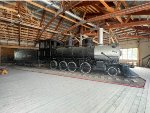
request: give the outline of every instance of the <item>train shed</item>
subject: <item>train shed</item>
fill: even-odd
[[[93,0],[25,0],[12,0],[10,1],[0,0],[0,113],[150,113],[150,0]]]

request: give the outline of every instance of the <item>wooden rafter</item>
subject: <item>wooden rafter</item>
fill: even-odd
[[[146,38],[150,39],[150,37],[146,36],[142,36],[132,35],[120,35],[120,37],[125,38]]]
[[[96,20],[91,20],[91,18],[86,18],[87,20],[84,21],[84,18],[83,18],[83,21],[77,22],[77,20],[70,18],[70,17],[66,16],[59,12],[63,11],[63,10],[68,10],[68,7],[70,9],[70,6],[74,7],[73,2],[69,1],[63,1],[62,7],[59,8],[62,9],[57,12],[56,10],[51,10],[51,8],[50,7],[44,7],[42,4],[39,4],[39,2],[35,2],[31,0],[28,0],[34,3],[34,4],[38,4],[39,6],[36,6],[42,8],[42,10],[44,10],[47,11],[47,13],[49,13],[49,11],[46,10],[51,10],[51,13],[59,16],[65,19],[77,24],[77,26],[84,26],[83,28],[85,32],[86,30],[89,30],[89,29],[87,29],[85,27],[90,28],[87,23],[87,25],[84,25],[85,23],[95,22],[96,23],[96,25],[99,25],[99,23],[101,23],[101,27],[109,29],[110,32],[110,34],[113,32],[116,33],[115,35],[121,36],[123,35],[128,37],[123,37],[123,39],[143,38],[143,37],[148,37],[150,33],[149,33],[149,28],[148,25],[149,25],[149,22],[139,23],[143,21],[149,21],[148,16],[140,19],[139,18],[136,18],[133,20],[138,23],[131,23],[133,19],[132,18],[132,16],[129,16],[133,14],[149,14],[150,9],[146,5],[133,6],[134,7],[128,8],[128,4],[124,0],[112,2],[107,2],[107,0],[104,5],[100,1],[96,1],[97,3],[96,4],[90,1],[92,4],[89,4],[88,7],[76,7],[76,6],[80,5],[80,3],[77,5],[75,6],[76,8],[73,11],[75,13],[77,11],[77,13],[81,13],[81,10],[82,10],[82,15],[84,13],[84,16],[83,17],[89,13],[89,14],[99,14],[98,17],[95,17],[93,16],[94,18],[99,18],[99,19]],[[4,1],[4,5],[0,6],[0,29],[3,29],[0,31],[0,37],[1,39],[6,41],[6,43],[12,43],[10,41],[15,41],[15,43],[20,45],[20,43],[21,43],[21,46],[23,43],[20,42],[24,41],[28,43],[28,42],[32,42],[32,43],[37,40],[36,38],[39,30],[39,33],[44,30],[43,29],[45,26],[41,26],[41,23],[40,20],[42,21],[42,19],[39,19],[39,16],[43,17],[39,13],[34,10],[34,12],[30,11],[32,8],[26,6],[28,3],[25,4],[21,4],[20,11],[18,11],[19,9],[17,4],[19,2],[17,1],[13,3],[13,7],[12,6],[10,7],[11,3],[9,2],[9,5],[7,5],[7,2]],[[62,33],[61,32],[57,31],[60,25],[59,25],[59,20],[58,23],[55,23],[56,24],[56,26],[54,26],[54,30],[48,29],[49,27],[48,27],[45,29],[45,32],[43,32],[43,35],[42,34],[40,39],[45,39],[46,36],[47,38],[53,38],[53,35]],[[121,25],[121,27],[115,27],[113,25],[116,24],[116,21],[118,20],[112,18],[116,18],[117,15],[119,17],[122,18],[124,23],[121,24],[117,24],[119,26]],[[87,34],[92,36],[94,36],[98,34],[96,32],[88,32]],[[68,29],[67,26],[62,26],[62,29],[67,30]],[[120,9],[120,4],[123,5],[125,9]],[[110,26],[104,26],[105,23],[108,22]],[[121,11],[125,10],[125,13],[123,12],[118,13],[119,12],[119,9]],[[64,33],[65,36],[69,36],[70,34]],[[134,9],[131,11],[131,8],[136,7],[136,10]],[[86,8],[88,9],[88,11],[87,14],[83,12],[86,12]],[[114,7],[112,8],[112,4],[114,6],[114,4],[115,4],[116,7]],[[76,36],[74,31],[74,33],[72,33],[73,36]],[[95,6],[98,6],[102,8],[96,8]],[[90,29],[90,30],[96,30],[98,26],[95,29]],[[144,4],[150,5],[148,2]],[[49,20],[47,18],[46,21],[48,23]],[[111,13],[108,14],[108,12],[114,11]],[[62,8],[64,5],[66,5],[66,7]],[[121,15],[125,15],[125,17],[122,17]],[[73,32],[72,30],[70,31],[70,28],[69,29],[70,32]],[[75,31],[79,32],[79,30],[75,30]],[[98,40],[96,38],[94,39],[96,41]],[[78,34],[76,38],[78,39]],[[119,38],[120,41],[122,37]],[[105,41],[109,39],[104,39]],[[19,12],[22,13],[19,15]],[[100,17],[100,14],[102,18],[99,18]],[[99,11],[103,9],[103,11]],[[130,18],[132,19],[131,21],[130,21]],[[109,28],[109,27],[113,27],[113,28]],[[124,28],[128,28],[125,30]],[[137,37],[137,35],[141,37]],[[31,5],[28,5],[28,6],[31,6]],[[33,13],[36,15],[33,15]],[[110,17],[107,17],[109,15]],[[103,26],[102,23],[104,23]],[[121,31],[121,32],[118,32],[118,31]],[[40,7],[41,5],[42,7]],[[106,7],[108,7],[107,9]],[[13,8],[12,10],[11,8]],[[47,9],[45,10],[45,8]],[[78,9],[78,11],[76,9]],[[134,12],[132,12],[134,10]],[[80,12],[78,12],[79,10]],[[105,11],[104,13],[103,11]],[[102,12],[101,14],[100,12]],[[60,15],[58,15],[60,13]],[[106,15],[107,13],[108,15]],[[105,22],[104,20],[106,20]],[[120,23],[122,22],[120,21]],[[62,22],[60,22],[61,24]],[[142,26],[144,24],[144,26]],[[121,29],[123,27],[123,29]],[[116,29],[115,31],[114,29]],[[118,34],[116,32],[118,32]],[[21,15],[21,18],[20,18]],[[53,18],[50,16],[50,17]],[[130,21],[130,24],[129,21]],[[8,42],[7,42],[8,39]],[[58,26],[58,28],[57,27]],[[129,29],[129,31],[128,30]]]
[[[21,46],[9,45],[0,45],[0,48],[3,48],[1,47],[6,48],[12,48],[17,49],[15,48],[26,49],[33,49],[38,50],[40,48],[28,46]],[[1,54],[0,53],[0,55],[1,55]]]
[[[112,12],[114,13],[108,14],[103,14],[105,15],[95,17],[88,19],[81,23],[82,22],[79,22],[75,24],[63,32],[64,33],[65,33],[79,26],[80,25],[84,24],[88,22],[93,22],[107,19],[118,16],[120,16],[128,14],[132,14],[132,13],[141,11],[150,9],[149,5],[150,7],[150,2],[148,3],[147,3],[140,5],[125,9],[117,11]]]
[[[92,6],[96,7],[95,8],[104,14],[108,13],[107,12],[107,11],[104,10],[102,6],[101,8],[100,6],[96,4]],[[100,15],[95,15],[98,16]],[[99,1],[99,3],[100,3],[100,2]],[[100,14],[101,16],[101,13]]]
[[[49,27],[51,23],[55,20],[56,16],[53,16],[47,24],[45,27],[44,25],[44,27],[40,33],[38,37],[39,40],[45,30]]]
[[[116,10],[120,10],[120,6],[122,2],[124,4],[122,5],[126,8],[128,8],[128,5],[125,1],[121,0],[123,1],[118,1],[116,4],[114,1],[115,7],[116,5]],[[126,24],[130,19],[131,17],[131,15],[128,15],[128,17],[125,21]],[[115,32],[115,36],[114,37],[118,44],[118,40],[116,36],[117,36]],[[124,23],[121,18],[117,18],[118,20],[121,19],[121,21],[119,22]],[[110,30],[112,34],[113,32],[113,31],[110,27],[109,31]]]
[[[120,24],[116,24],[108,26],[105,26],[106,29],[115,28],[116,29],[117,28],[130,27],[141,25],[146,24],[150,24],[150,20],[147,20],[143,21],[139,21],[127,23]]]
[[[143,10],[145,11],[141,11],[137,12],[131,14],[133,15],[150,15],[150,10]]]
[[[42,27],[43,21],[44,23],[46,11],[44,9],[43,11],[40,22],[40,26],[38,27]],[[38,38],[40,31],[39,29],[37,35],[37,40],[39,40],[39,36]]]
[[[87,13],[86,16],[87,19],[97,16],[102,15],[104,14],[101,12],[97,13]]]
[[[115,9],[109,6],[108,5],[105,1],[101,0],[99,0],[106,8],[108,12],[112,13],[116,10]],[[116,16],[117,20],[121,23],[123,23],[122,19],[118,16]],[[119,8],[119,5],[118,6]]]
[[[128,23],[131,18],[131,15],[128,15],[128,16],[124,23]]]
[[[68,36],[64,36],[62,39],[58,39],[61,41],[62,41]]]
[[[97,1],[83,1],[83,2],[75,6],[75,8],[81,7],[86,6],[84,7],[91,5],[99,4],[99,2]]]
[[[0,9],[2,9],[13,12],[17,13],[18,11],[15,10],[11,8],[3,7],[5,6],[0,6]]]
[[[55,31],[57,31],[63,20],[63,18],[60,18],[59,22],[58,23],[55,28]],[[50,38],[53,38],[54,34],[52,34]]]
[[[84,1],[75,1],[73,2],[72,0],[71,2],[66,8],[66,5],[63,9],[63,11],[66,11],[73,8],[79,4],[83,2]]]
[[[87,20],[87,22],[92,22],[101,20],[108,19],[113,17],[125,15],[130,14],[141,11],[145,10],[149,10],[150,9],[149,5],[150,7],[150,2],[140,5],[134,6],[130,8],[125,9],[117,11],[114,11],[114,12],[110,14],[106,14],[101,16],[94,17],[90,19]]]
[[[47,11],[48,12],[53,13],[51,14],[56,14],[57,12],[49,8],[47,8],[34,2],[27,0],[25,0],[26,2],[37,7]],[[71,22],[76,23],[78,22],[68,17],[61,14],[59,16]],[[85,25],[81,25],[87,28],[91,28]]]
[[[133,27],[129,28],[132,30],[126,30],[128,31],[122,30],[116,31],[116,34],[119,35],[127,33],[134,33],[139,34],[143,33],[146,34],[150,34],[150,32],[148,31],[147,32],[148,29],[147,27],[147,30],[145,29],[146,30],[141,30],[140,28],[136,28],[140,26],[137,26],[137,27]]]
[[[114,44],[114,41],[115,43],[114,38],[118,44],[118,40],[114,34],[112,29],[110,27],[109,31],[111,35],[110,38]],[[107,23],[106,22],[107,26],[111,26]]]
[[[42,30],[42,27],[37,26],[28,24],[22,22],[20,23],[22,27],[23,26],[30,28],[38,29]],[[18,25],[19,21],[13,21],[10,19],[5,18],[1,17],[0,16],[0,20],[6,22],[10,23],[14,23],[14,24]],[[47,30],[49,29],[45,30],[52,33],[56,33],[59,34],[62,33],[54,30]],[[65,34],[67,33],[63,34],[69,36],[71,34]]]
[[[121,1],[121,2],[125,8],[129,8],[128,3],[127,5],[126,1]],[[128,15],[127,20],[126,18],[125,23],[128,23],[132,16],[130,15]]]
[[[123,30],[121,29],[117,31],[116,32],[117,35],[127,33],[135,31],[134,29],[127,30]]]
[[[57,11],[57,12],[49,21],[46,26],[42,29],[41,33],[40,33],[38,38],[40,39],[40,38],[45,30],[49,27],[52,22],[61,14],[62,14],[66,11],[74,7],[80,3],[81,3],[81,1],[77,1],[75,2],[71,2],[67,7],[65,6],[63,7],[63,11],[61,11],[61,9]]]
[[[84,33],[83,35],[91,36],[95,36],[99,34],[96,32],[87,32],[89,33]]]
[[[143,26],[136,26],[134,27],[133,28],[140,31],[145,31],[150,33],[150,28]]]

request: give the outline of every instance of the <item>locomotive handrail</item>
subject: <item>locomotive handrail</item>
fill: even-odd
[[[146,58],[150,57],[150,54],[142,58],[142,66],[144,66],[143,62]]]
[[[150,56],[150,54],[146,56],[141,59],[143,60]]]
[[[149,67],[150,67],[150,57],[147,61],[146,65],[144,66]]]
[[[113,59],[111,58],[104,53],[102,51],[101,54],[102,54],[111,60]]]

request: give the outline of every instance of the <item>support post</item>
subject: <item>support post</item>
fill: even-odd
[[[140,43],[140,39],[138,39],[138,66],[142,66],[141,61],[141,57],[140,46],[141,46]]]
[[[99,28],[98,31],[98,43],[99,45],[103,45],[103,28]]]
[[[18,11],[18,17],[19,21],[18,30],[18,44],[20,47],[20,42],[21,38],[20,40],[21,36],[21,23],[20,25],[21,21],[20,15],[21,17],[20,12],[20,10],[21,6],[20,8],[21,2],[19,1],[17,1]]]
[[[1,64],[1,45],[0,47],[0,66]]]
[[[20,47],[21,35],[21,26],[19,21],[18,33],[19,31],[18,38],[18,44]]]
[[[80,41],[79,46],[82,47],[82,34],[80,34]]]

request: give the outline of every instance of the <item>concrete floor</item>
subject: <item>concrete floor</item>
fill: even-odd
[[[0,76],[0,113],[150,113],[150,81],[150,69],[140,68],[134,68],[135,72],[139,73],[141,77],[145,78],[147,80],[144,89],[140,88],[135,88],[131,87],[112,84],[97,82],[78,79],[59,76],[46,74],[41,73],[18,70],[14,68],[9,68],[9,75],[5,76]]]

